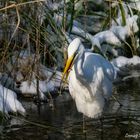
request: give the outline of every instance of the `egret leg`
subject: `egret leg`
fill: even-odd
[[[123,106],[122,102],[121,104],[120,101],[113,95],[112,94],[113,99],[118,102],[120,106]]]
[[[101,140],[103,139],[103,118],[102,117],[98,120],[100,120],[101,126]]]
[[[87,134],[86,133],[86,125],[85,116],[83,114],[83,133]]]
[[[83,132],[85,139],[86,140],[87,138],[86,125],[85,116],[83,114]]]

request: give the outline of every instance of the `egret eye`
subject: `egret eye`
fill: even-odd
[[[74,56],[76,56],[78,54],[78,50],[76,51]]]

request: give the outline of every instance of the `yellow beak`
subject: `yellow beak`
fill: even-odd
[[[62,77],[62,82],[64,80],[66,82],[67,79],[70,71],[68,71],[72,68],[73,64],[74,56],[73,54],[70,58],[69,57],[66,63],[66,65],[63,72]],[[65,80],[63,79],[65,78]]]

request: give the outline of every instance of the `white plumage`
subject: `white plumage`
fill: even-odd
[[[63,79],[68,76],[68,72],[69,74],[69,91],[73,99],[75,100],[78,111],[83,113],[86,116],[93,118],[100,116],[103,110],[105,104],[105,100],[109,98],[111,96],[112,90],[112,83],[115,77],[115,71],[111,63],[103,58],[101,55],[93,53],[88,50],[84,49],[79,38],[75,38],[70,44],[68,48],[68,58],[62,79]]]

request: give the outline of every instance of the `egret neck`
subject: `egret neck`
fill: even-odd
[[[85,51],[84,47],[80,46],[79,45],[79,50],[77,51],[79,51],[76,59],[75,60],[75,66],[74,64],[75,71],[77,74],[76,73],[76,78],[81,80],[84,81],[85,81],[83,67],[83,65],[85,57]]]

